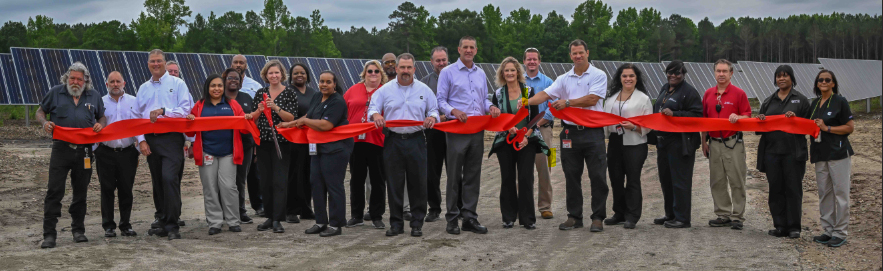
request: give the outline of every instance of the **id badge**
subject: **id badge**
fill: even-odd
[[[91,159],[88,154],[88,149],[86,148],[84,148],[85,153],[84,162],[84,169],[91,169]]]
[[[366,134],[362,134],[358,135],[358,140],[365,140],[366,138]]]
[[[317,155],[317,145],[314,143],[310,143],[309,146],[309,154],[312,155]]]
[[[616,131],[618,135],[622,135],[624,134],[624,130],[622,126],[620,125],[616,125],[618,126],[615,126]]]
[[[569,139],[562,139],[562,148],[566,149],[570,149],[572,146],[572,141]]]
[[[207,166],[212,165],[213,163],[214,157],[210,155],[205,155],[204,158],[204,165]]]

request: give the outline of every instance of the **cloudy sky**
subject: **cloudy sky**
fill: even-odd
[[[759,17],[786,17],[792,14],[809,14],[820,13],[829,14],[833,12],[852,13],[883,14],[883,5],[880,0],[728,0],[719,1],[699,0],[675,1],[623,0],[612,1],[606,2],[615,13],[623,8],[634,7],[639,8],[652,7],[660,11],[664,18],[674,13],[693,19],[695,23],[707,16],[716,25],[727,18],[744,16]],[[55,22],[73,24],[117,20],[128,23],[143,10],[143,0],[87,0],[69,1],[47,0],[0,0],[0,21],[20,21],[26,23],[29,17],[44,15],[54,18]],[[405,0],[353,0],[291,1],[285,1],[292,15],[308,17],[312,10],[319,9],[327,25],[333,28],[349,29],[352,25],[358,26],[384,28],[389,21],[388,16]],[[532,13],[545,15],[554,10],[566,16],[568,20],[581,0],[516,0],[498,1],[476,0],[411,0],[415,4],[424,6],[434,16],[454,8],[477,10],[490,3],[499,7],[505,16],[512,10],[522,7],[529,9]],[[213,11],[218,15],[229,11],[244,12],[251,10],[258,12],[263,9],[263,0],[187,0],[186,5],[190,6],[194,16],[198,13],[206,15]]]

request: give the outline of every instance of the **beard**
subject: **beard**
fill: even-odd
[[[67,87],[66,86],[68,92],[71,96],[78,97],[83,93],[83,89],[81,86],[74,84],[68,84]]]
[[[114,88],[109,91],[111,95],[116,96],[118,96],[124,94],[123,90],[120,88]]]

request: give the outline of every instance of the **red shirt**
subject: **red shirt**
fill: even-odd
[[[743,90],[731,84],[725,90],[723,94],[719,95],[717,86],[707,89],[703,97],[703,116],[707,118],[720,118],[729,119],[729,116],[734,113],[738,115],[747,116],[751,116],[751,108],[747,96]],[[710,131],[709,136],[716,138],[725,138],[737,133],[734,131]],[[721,110],[719,114],[716,110],[716,105],[721,104]],[[718,96],[720,96],[720,102],[718,102]]]
[[[350,124],[370,122],[366,115],[368,108],[368,103],[375,92],[382,84],[370,93],[368,93],[364,83],[357,83],[347,90],[343,97],[346,102],[348,115],[347,118]],[[377,129],[365,134],[365,140],[360,140],[358,135],[354,138],[356,142],[366,142],[383,147],[384,137],[381,129]]]

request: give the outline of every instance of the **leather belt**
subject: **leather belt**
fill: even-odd
[[[424,134],[423,131],[413,132],[415,133],[403,134],[390,131],[389,132],[389,136],[397,138],[406,139],[412,138],[425,135]]]
[[[727,141],[733,140],[737,140],[739,137],[739,133],[737,133],[729,137],[723,138],[721,138],[709,137],[710,140],[715,141],[722,143],[729,142]]]
[[[120,152],[125,151],[131,149],[129,148],[134,149],[134,145],[130,145],[126,147],[118,148],[116,148],[110,147],[102,143],[98,146],[101,147],[114,151],[112,152]]]
[[[568,129],[583,130],[587,128],[588,127],[577,125],[572,125],[564,123],[562,127],[566,129]]]

